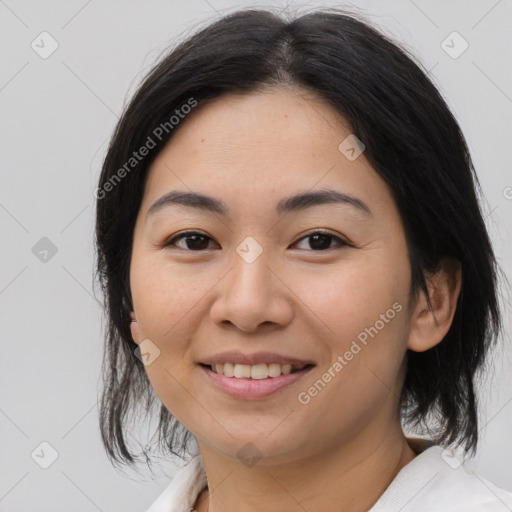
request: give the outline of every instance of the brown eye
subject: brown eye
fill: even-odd
[[[200,252],[209,248],[208,245],[212,238],[199,232],[193,231],[188,232],[184,232],[170,239],[163,244],[163,247],[175,247],[182,250]],[[339,237],[328,232],[322,231],[316,231],[300,239],[296,244],[304,240],[309,240],[307,250],[312,250],[316,252],[332,249],[332,242],[337,241],[337,248],[351,245]],[[179,244],[183,239],[184,243]]]
[[[300,239],[299,242],[303,240],[309,239],[309,248],[315,251],[323,251],[332,248],[331,244],[334,239],[338,242],[338,246],[348,246],[349,244],[344,241],[340,238],[328,232],[322,231],[317,231]]]
[[[210,237],[201,233],[192,231],[188,232],[182,233],[169,240],[165,242],[164,247],[174,246],[184,250],[193,251],[200,251],[208,248],[208,242],[212,240]],[[185,239],[185,243],[180,246],[175,242],[180,240]]]

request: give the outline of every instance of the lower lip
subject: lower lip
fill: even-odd
[[[278,377],[269,377],[265,379],[254,379],[244,378],[226,377],[211,370],[207,366],[199,365],[201,369],[210,381],[219,389],[228,395],[238,399],[248,400],[253,399],[261,399],[267,397],[280,390],[294,383],[315,367],[309,366],[299,371],[285,375],[281,375]]]

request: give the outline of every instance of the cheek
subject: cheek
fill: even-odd
[[[312,311],[318,330],[316,334],[326,346],[328,357],[323,363],[319,373],[331,371],[325,378],[331,383],[326,386],[325,403],[337,403],[343,410],[353,410],[366,407],[382,398],[395,385],[406,347],[408,324],[407,302],[409,294],[409,282],[408,263],[405,258],[397,265],[400,255],[390,258],[377,258],[377,252],[339,268],[326,270],[325,276],[318,274],[310,276],[305,272],[296,278],[294,289],[308,307],[304,311]],[[339,365],[333,367],[335,360]]]
[[[190,372],[195,367],[190,352],[190,341],[199,325],[199,317],[205,314],[202,300],[215,283],[214,279],[183,265],[179,267],[171,264],[160,255],[134,251],[130,272],[130,279],[133,301],[137,316],[140,333],[140,340],[149,339],[158,347],[159,354],[150,365],[144,366],[153,390],[166,407],[182,424],[189,425],[191,411],[198,415],[191,398],[195,394],[193,390],[193,377]]]
[[[335,339],[342,349],[344,344],[366,328],[374,325],[387,311],[394,321],[397,305],[393,310],[393,304],[398,303],[404,313],[409,290],[409,273],[402,270],[409,268],[404,260],[403,265],[388,264],[381,258],[371,261],[374,254],[369,257],[347,262],[342,265],[332,266],[313,273],[305,271],[293,275],[293,290],[308,307],[304,309],[305,313],[311,311],[325,334],[331,339]],[[397,322],[388,322],[386,328],[390,325]]]
[[[132,297],[139,321],[140,339],[149,339],[158,347],[159,355],[152,364],[144,367],[153,388],[166,407],[181,420],[187,422],[187,410],[191,408],[190,398],[195,395],[195,374],[198,370],[195,360],[195,347],[193,340],[197,339],[202,324],[208,323],[210,304],[207,299],[225,274],[225,268],[218,271],[211,266],[196,264],[179,264],[172,262],[162,254],[145,254],[141,253],[132,257],[131,276]]]
[[[208,291],[219,279],[210,272],[204,273],[195,265],[178,265],[168,261],[163,254],[133,254],[131,269],[131,287],[134,304],[138,316],[142,321],[139,325],[145,337],[152,338],[161,342],[170,338],[176,338],[186,327],[190,322],[189,318],[194,317],[202,306],[201,300],[205,297]]]

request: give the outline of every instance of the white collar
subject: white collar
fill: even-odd
[[[448,451],[425,440],[415,439],[408,439],[409,443],[419,454],[400,471],[369,512],[512,512],[512,493],[497,487],[487,480],[467,470],[463,465],[459,465],[448,457]],[[145,512],[189,512],[194,506],[200,493],[207,487],[207,480],[201,456],[196,455],[178,471],[168,487]]]

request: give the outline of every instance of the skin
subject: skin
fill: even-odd
[[[441,341],[451,324],[460,287],[460,269],[455,261],[444,261],[440,271],[429,278],[433,311],[429,310],[423,293],[412,299],[407,245],[401,219],[389,188],[362,155],[351,162],[337,148],[352,130],[333,108],[313,94],[299,89],[279,87],[248,95],[226,95],[190,113],[150,168],[134,234],[130,279],[136,322],[132,322],[132,335],[137,344],[148,338],[161,352],[146,369],[152,387],[170,412],[196,437],[210,486],[196,501],[195,510],[215,512],[234,510],[241,512],[294,510],[323,511],[366,511],[377,501],[401,468],[416,457],[399,425],[398,399],[404,376],[406,348],[423,352]],[[293,384],[262,400],[241,400],[227,396],[210,385],[196,361],[231,348],[247,352],[272,351],[316,362],[316,368]],[[306,406],[298,402],[298,393],[308,390],[365,329],[373,325],[395,302],[403,307]],[[368,215],[349,205],[326,204],[279,216],[274,207],[285,196],[329,187],[361,199],[372,211]],[[223,200],[230,208],[230,219],[203,210],[174,205],[148,216],[148,209],[159,197],[172,190],[200,192]],[[189,250],[186,237],[165,248],[165,241],[190,228],[208,237],[200,251]],[[252,236],[264,250],[256,260],[248,264],[235,250],[247,236]],[[237,452],[250,441],[262,457],[251,468],[238,459]],[[328,249],[318,249],[309,236],[319,229],[329,230],[333,236]],[[351,244],[342,246],[335,237]]]

